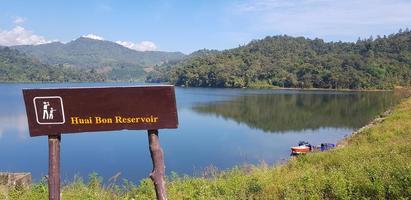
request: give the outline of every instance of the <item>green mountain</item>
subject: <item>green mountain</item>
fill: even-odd
[[[81,37],[65,44],[59,42],[37,45],[28,45],[14,46],[13,48],[35,57],[44,63],[52,65],[60,65],[69,66],[77,68],[90,69],[94,69],[98,72],[107,74],[109,79],[116,80],[130,80],[144,75],[145,73],[144,68],[151,68],[155,65],[158,65],[169,62],[175,62],[183,58],[184,54],[177,52],[145,51],[143,52],[130,49],[116,43],[108,41],[90,39],[85,37]]]
[[[40,61],[16,50],[8,47],[0,47],[0,82],[31,82],[35,81],[48,82],[52,81],[55,82],[70,82],[93,81],[104,81],[105,77],[102,75],[97,73],[93,70],[89,70],[77,69],[60,65],[53,66],[46,64],[41,63]]]
[[[408,29],[399,33],[372,39],[359,40],[355,43],[339,42],[325,42],[320,39],[309,39],[301,37],[279,36],[267,37],[260,40],[255,40],[244,46],[224,51],[201,50],[174,65],[167,64],[158,68],[147,77],[147,81],[167,81],[175,85],[199,87],[273,87],[324,88],[376,89],[391,88],[396,85],[411,85],[411,33]]]

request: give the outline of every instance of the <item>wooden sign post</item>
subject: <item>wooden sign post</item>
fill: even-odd
[[[165,172],[163,152],[159,142],[158,129],[171,128],[178,128],[178,121],[174,90],[174,86],[142,86],[140,87],[110,87],[88,88],[68,88],[46,89],[23,89],[23,93],[28,121],[30,134],[31,137],[47,135],[49,142],[49,175],[48,179],[49,189],[49,199],[54,200],[60,200],[60,148],[61,134],[70,133],[122,130],[147,130],[148,134],[149,148],[153,164],[153,170],[150,176],[154,184],[156,191],[157,199],[167,199],[165,184],[164,179]]]
[[[48,135],[49,151],[49,167],[48,171],[49,173],[48,177],[49,199],[52,200],[59,200],[60,198],[60,146],[61,136],[59,135],[50,135],[49,137]]]

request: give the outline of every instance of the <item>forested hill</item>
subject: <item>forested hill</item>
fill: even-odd
[[[145,51],[138,51],[130,49],[116,43],[110,41],[90,39],[90,38],[81,37],[65,44],[58,42],[36,45],[24,45],[10,47],[35,57],[44,63],[52,65],[57,65],[59,64],[76,68],[89,69],[95,69],[97,72],[106,74],[109,79],[118,81],[125,80],[133,80],[137,78],[140,78],[145,75],[144,68],[148,68],[168,62],[175,62],[181,60],[185,55],[179,52]]]
[[[158,69],[147,77],[147,81],[167,81],[177,85],[200,87],[272,87],[325,88],[376,89],[391,88],[396,85],[411,85],[411,33],[408,29],[388,36],[359,40],[355,43],[333,42],[325,42],[320,39],[308,39],[301,37],[279,36],[267,37],[260,40],[255,40],[246,45],[233,49],[222,51],[201,50],[194,53],[173,67],[166,65]]]
[[[37,81],[46,82],[50,81],[57,82],[63,82],[98,81],[103,81],[106,79],[101,74],[97,74],[94,70],[84,70],[76,69],[69,67],[65,67],[61,65],[52,66],[50,65],[40,63],[38,60],[16,50],[11,49],[7,47],[0,47],[0,82],[32,82]]]

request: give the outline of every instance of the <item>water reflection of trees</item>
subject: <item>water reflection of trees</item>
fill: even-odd
[[[357,128],[362,126],[397,102],[398,98],[393,96],[391,92],[372,92],[370,93],[364,93],[304,94],[280,94],[262,95],[242,96],[229,101],[219,102],[215,102],[207,104],[200,104],[193,107],[193,110],[199,113],[216,115],[227,119],[231,119],[237,122],[247,124],[249,127],[261,129],[268,132],[295,131],[306,129],[316,129],[322,127],[353,128]]]

